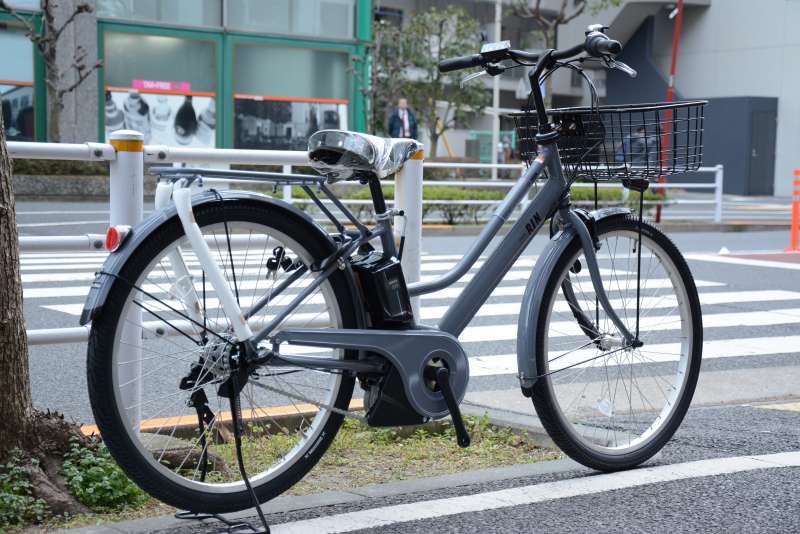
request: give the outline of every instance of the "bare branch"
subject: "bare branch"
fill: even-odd
[[[91,13],[93,10],[91,6],[85,3],[81,3],[75,7],[74,11],[54,33],[53,40],[56,41],[58,40],[65,29],[74,22],[75,18],[79,15],[85,13]]]
[[[579,7],[570,15],[563,19],[562,24],[566,24],[577,17],[581,15],[584,11],[587,5],[586,1],[580,3]]]
[[[9,6],[5,0],[0,0],[0,9],[5,10],[25,27],[26,36],[35,43],[42,38],[37,33],[35,27],[31,21],[31,17],[26,17],[20,14],[13,8]]]
[[[557,26],[557,24],[561,24],[564,18],[566,11],[567,5],[567,1],[569,0],[562,0],[561,6],[558,13],[556,17],[554,17],[553,21]]]
[[[515,14],[522,18],[529,18],[534,20],[543,25],[548,23],[548,19],[541,13],[541,0],[536,0],[535,6],[531,8],[527,0],[518,0],[516,4],[513,7]]]
[[[73,64],[72,66],[76,71],[78,75],[76,80],[70,85],[57,91],[59,99],[63,97],[63,96],[72,92],[96,70],[102,66],[102,61],[97,61],[94,65],[88,68],[84,65]]]

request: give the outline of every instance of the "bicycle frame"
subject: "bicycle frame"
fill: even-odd
[[[452,285],[471,269],[518,205],[525,200],[529,191],[542,172],[546,170],[548,178],[541,190],[524,210],[497,247],[445,313],[435,329],[456,337],[462,332],[548,219],[559,210],[564,210],[566,223],[584,226],[577,232],[582,238],[589,233],[578,216],[569,217],[568,182],[563,175],[556,144],[540,145],[540,154],[524,172],[495,211],[477,239],[464,256],[451,270],[433,281],[410,283],[407,289],[412,297],[434,292]],[[254,346],[266,339],[276,340],[270,333],[310,294],[337,268],[339,259],[348,257],[364,242],[380,237],[384,244],[391,243],[389,217],[379,217],[378,230],[369,234],[362,225],[360,238],[342,246],[334,256],[323,261],[317,277],[297,295],[291,303],[267,325],[258,332],[251,331],[246,318],[269,302],[264,298],[243,314],[234,296],[192,215],[191,201],[192,183],[182,183],[172,194],[180,219],[190,243],[207,274],[210,283],[219,296],[222,307],[229,318],[236,318],[231,325],[238,339],[250,341]],[[588,265],[599,301],[625,338],[633,339],[609,304],[601,283],[597,263],[590,260]],[[304,272],[292,274],[272,295],[272,299]],[[588,242],[582,240],[587,258],[595,259],[594,248],[589,237]],[[330,367],[347,367],[346,362],[331,360]],[[280,356],[289,363],[294,356]],[[208,186],[220,180],[204,180]],[[170,262],[176,262],[178,257],[171,257]]]

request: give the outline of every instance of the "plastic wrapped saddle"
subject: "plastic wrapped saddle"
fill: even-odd
[[[357,178],[367,175],[374,175],[381,179],[393,174],[401,168],[405,162],[422,149],[422,145],[417,141],[410,139],[383,138],[357,132],[338,130],[322,130],[315,133],[309,138],[308,149],[311,166],[321,174],[326,176],[330,182]]]

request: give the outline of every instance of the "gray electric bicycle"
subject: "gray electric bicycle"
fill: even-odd
[[[305,475],[325,453],[346,415],[374,426],[415,425],[450,415],[462,447],[470,443],[460,410],[470,376],[468,356],[458,338],[538,232],[548,223],[551,240],[536,262],[522,299],[517,338],[518,376],[522,396],[530,397],[543,426],[567,455],[603,472],[631,468],[652,457],[674,434],[690,405],[701,363],[702,325],[697,289],[684,257],[662,232],[642,220],[643,194],[654,177],[697,169],[702,161],[703,102],[621,106],[596,106],[545,111],[539,82],[560,67],[579,72],[588,60],[635,75],[633,70],[614,59],[622,46],[593,25],[580,46],[534,54],[511,49],[508,42],[485,45],[479,53],[441,62],[442,72],[475,67],[493,76],[519,66],[530,66],[530,104],[515,116],[522,155],[529,164],[468,251],[442,277],[406,284],[400,263],[403,245],[396,243],[392,220],[403,215],[387,207],[379,181],[399,170],[422,149],[416,141],[381,138],[331,129],[314,134],[309,141],[309,159],[320,175],[282,174],[177,168],[158,168],[157,212],[135,228],[111,228],[108,246],[113,249],[91,288],[80,324],[92,323],[88,354],[88,382],[94,418],[111,453],[132,480],[158,499],[188,511],[231,512],[278,496]],[[462,280],[519,205],[525,207],[504,238],[472,275],[435,325],[422,324],[414,314],[410,299],[436,293]],[[570,185],[578,179],[621,182],[639,201],[639,208],[576,209],[570,202]],[[297,186],[330,222],[327,231],[304,212],[269,195],[221,189],[220,181]],[[365,225],[336,198],[329,184],[344,179],[370,187],[376,223]],[[522,204],[538,178],[545,181],[530,204]]]

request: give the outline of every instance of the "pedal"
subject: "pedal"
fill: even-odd
[[[446,367],[440,367],[436,373],[436,381],[443,396],[452,418],[457,438],[457,442],[460,447],[464,448],[470,445],[471,440],[464,424],[460,410],[449,381],[450,373]]]

